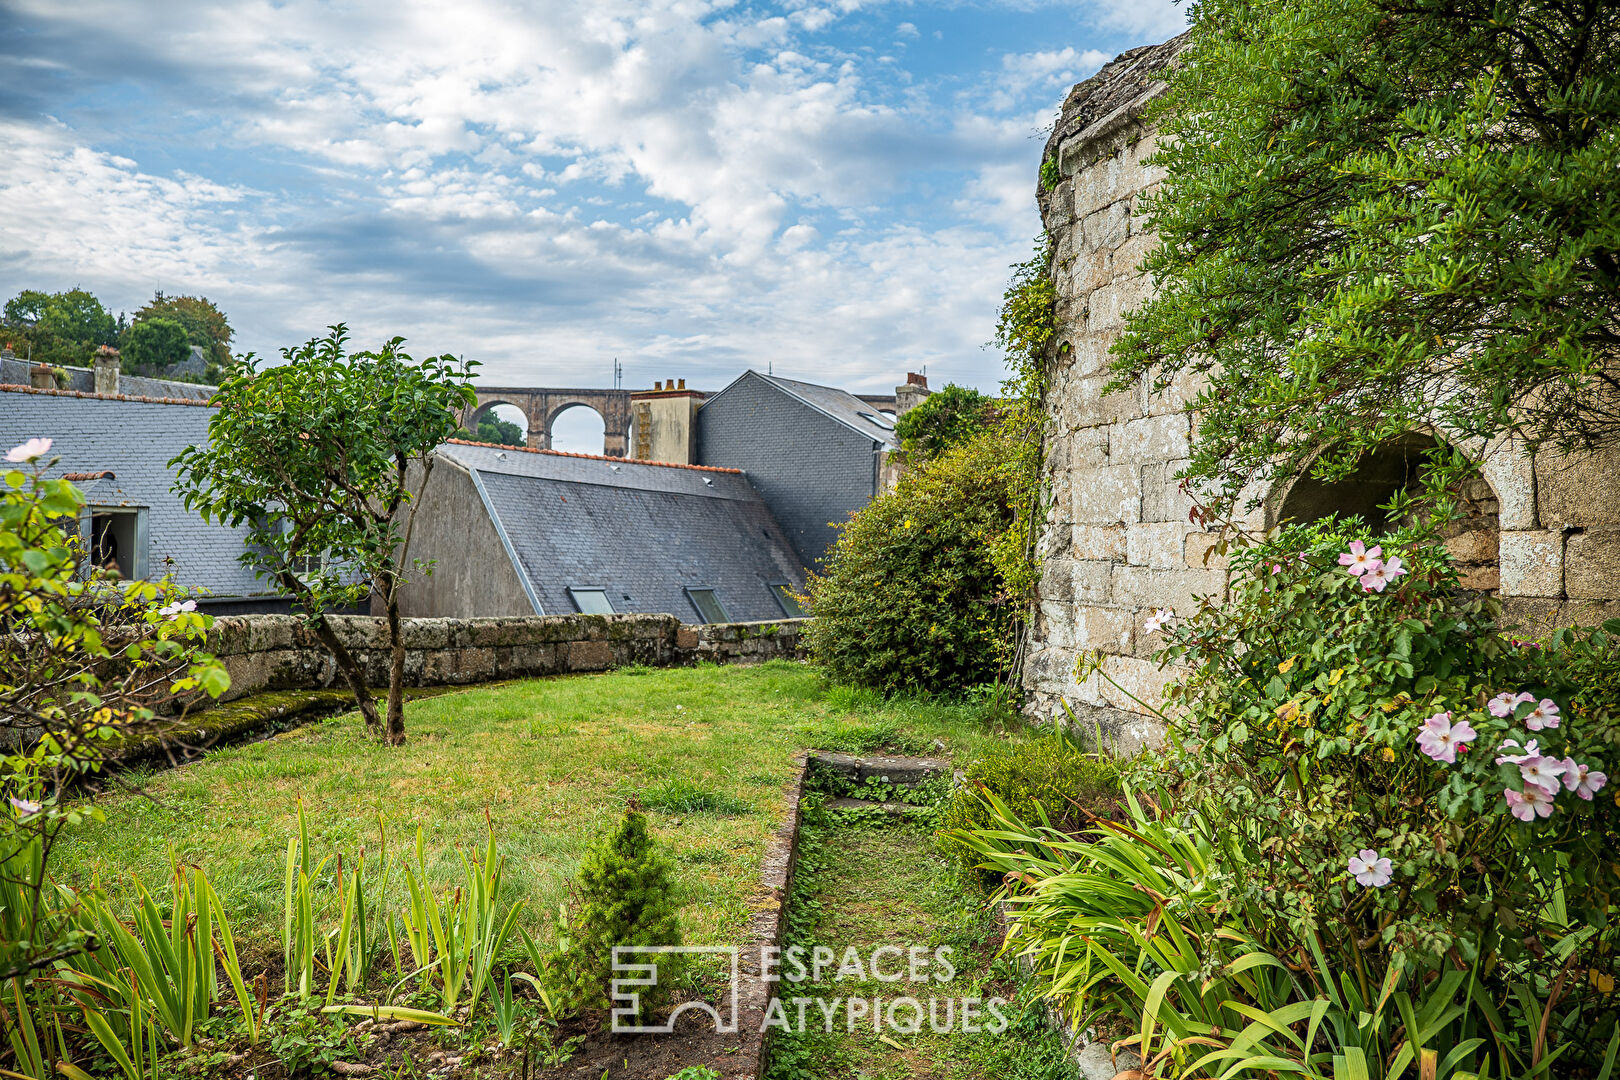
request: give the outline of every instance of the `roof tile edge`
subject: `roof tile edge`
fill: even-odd
[[[743,469],[673,463],[604,455],[550,450],[461,439],[448,439],[450,444],[482,447],[503,450],[610,462],[654,466],[667,468],[737,475],[743,475]]]
[[[0,392],[12,392],[51,396],[57,396],[116,401],[216,408],[211,399],[203,400],[187,398],[157,398],[118,394],[101,394],[90,392],[39,388],[14,384],[0,384]]]

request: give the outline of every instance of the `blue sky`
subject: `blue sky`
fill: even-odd
[[[861,390],[882,390],[925,364],[934,386],[950,380],[993,389],[1001,364],[986,343],[1008,266],[1026,256],[1038,227],[1032,196],[1041,143],[1065,90],[1121,50],[1171,37],[1184,22],[1172,0],[973,2],[642,0],[251,2],[0,0],[0,293],[85,286],[115,310],[136,308],[156,291],[207,294],[230,315],[241,347],[268,354],[342,319],[364,344],[401,333],[419,353],[453,352],[481,360],[490,384],[609,385],[615,356],[632,388],[671,376],[716,390],[748,366]]]

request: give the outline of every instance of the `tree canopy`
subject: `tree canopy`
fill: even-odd
[[[155,319],[171,320],[183,326],[188,344],[202,347],[210,365],[222,369],[233,362],[229,347],[234,332],[223,312],[211,301],[205,297],[184,295],[167,297],[160,289],[151,301],[138,310],[133,317],[134,324]]]
[[[1620,5],[1604,0],[1199,0],[1189,44],[1153,112],[1166,179],[1143,206],[1162,244],[1144,262],[1157,293],[1131,314],[1116,356],[1116,388],[1147,374],[1161,391],[1182,373],[1218,374],[1192,406],[1202,415],[1188,475],[1217,505],[1234,502],[1248,481],[1314,463],[1319,476],[1346,471],[1362,452],[1416,426],[1434,424],[1466,437],[1516,432],[1530,444],[1572,449],[1613,443],[1620,432],[1620,171]]]
[[[129,369],[160,369],[183,362],[189,356],[191,345],[184,325],[172,319],[157,317],[136,322],[126,330],[121,340],[122,360]]]
[[[41,363],[88,365],[96,346],[117,344],[119,324],[94,295],[80,287],[62,292],[48,293],[36,290],[24,290],[5,303],[3,311],[5,343],[12,344],[17,353]]]
[[[949,447],[965,441],[984,428],[994,406],[994,400],[973,388],[949,384],[930,395],[898,419],[895,431],[908,462],[915,464],[935,457]]]

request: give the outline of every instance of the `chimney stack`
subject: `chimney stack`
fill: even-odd
[[[925,375],[917,373],[908,373],[906,383],[895,388],[897,403],[897,415],[903,415],[918,405],[930,393]]]
[[[48,364],[34,364],[30,370],[30,384],[35,389],[56,389],[56,384],[53,369]]]
[[[119,350],[113,347],[103,345],[97,349],[94,359],[94,392],[98,394],[115,395],[119,393],[119,377],[121,360]]]

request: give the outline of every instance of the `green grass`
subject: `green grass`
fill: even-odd
[[[615,821],[630,794],[647,805],[655,835],[669,847],[687,897],[682,919],[692,943],[737,941],[751,911],[768,899],[757,886],[762,855],[781,818],[794,752],[809,747],[870,750],[885,746],[932,751],[936,739],[964,759],[996,738],[973,707],[883,699],[825,687],[813,668],[777,661],[756,667],[647,670],[492,684],[406,704],[407,745],[393,750],[368,741],[352,712],[253,744],[223,749],[186,768],[141,775],[148,796],[112,791],[93,800],[107,818],[64,835],[53,858],[58,879],[79,886],[97,878],[114,893],[128,891],[131,872],[155,886],[168,875],[170,854],[207,870],[239,929],[259,949],[277,951],[284,853],[302,799],[318,854],[365,851],[375,861],[385,834],[389,852],[403,854],[420,828],[443,880],[459,873],[458,847],[471,853],[482,846],[488,817],[508,862],[508,897],[528,900],[527,926],[544,930],[588,844]]]
[[[789,944],[828,946],[841,959],[852,946],[864,960],[879,946],[949,948],[956,975],[945,983],[890,982],[824,973],[821,982],[779,991],[822,999],[834,1010],[832,1032],[827,1032],[820,1005],[809,1006],[806,1034],[778,1036],[773,1043],[768,1080],[840,1080],[852,1076],[876,1080],[1067,1080],[1075,1074],[1058,1035],[1045,1026],[1042,1008],[1022,983],[1011,960],[996,958],[999,936],[993,918],[964,886],[953,863],[936,851],[933,829],[915,824],[881,825],[843,815],[814,817],[801,834],[800,874],[790,906]],[[1003,1032],[957,1030],[939,1034],[929,1029],[928,1010],[936,1007],[944,1027],[945,999],[990,998],[1000,996],[1010,1002],[1000,1007],[1010,1024]],[[925,1012],[921,1032],[874,1031],[868,1017],[851,1022],[846,1006],[831,1004],[836,999],[892,1000],[903,995],[919,999]]]

